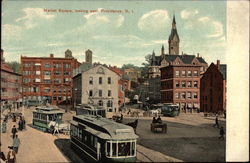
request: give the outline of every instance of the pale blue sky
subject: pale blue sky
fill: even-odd
[[[170,33],[173,14],[175,13],[178,31],[180,39],[180,51],[189,54],[195,54],[199,53],[209,63],[220,59],[221,63],[225,63],[226,47],[226,1],[202,1],[195,0],[193,1],[124,1],[39,1],[4,1],[2,7],[2,48],[5,52],[5,57],[7,61],[20,61],[20,55],[31,56],[48,56],[51,52],[57,57],[63,57],[66,50],[70,49],[75,57],[81,62],[85,60],[85,51],[90,48],[93,52],[93,61],[119,66],[129,63],[139,66],[145,61],[145,56],[155,50],[156,55],[160,55],[160,50],[163,43],[167,51],[168,47],[168,37]],[[75,10],[79,9],[84,10],[96,10],[101,11],[101,9],[110,10],[128,10],[130,13],[105,13],[101,12],[91,13],[80,13],[74,12],[70,13],[54,12],[44,12],[44,9],[60,9]]]

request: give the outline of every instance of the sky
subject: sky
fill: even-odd
[[[93,62],[99,62],[119,66],[130,63],[139,66],[145,61],[145,56],[155,51],[156,55],[160,55],[161,46],[164,45],[166,52],[168,52],[168,38],[170,34],[173,15],[175,15],[180,42],[180,54],[182,51],[187,54],[196,55],[198,52],[209,64],[221,59],[221,63],[225,63],[226,53],[226,1],[201,1],[199,0],[181,1],[97,1],[11,1],[3,0],[2,5],[2,35],[1,39],[4,52],[5,61],[16,61],[20,62],[20,56],[42,56],[47,57],[52,53],[56,57],[64,57],[64,53],[67,49],[71,50],[73,55],[80,62],[85,61],[85,50],[90,49],[93,53]],[[65,10],[71,10],[71,12],[65,12]],[[48,10],[53,10],[53,12],[48,12]],[[112,10],[116,12],[109,12]]]

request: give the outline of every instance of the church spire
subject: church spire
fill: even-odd
[[[179,37],[177,31],[176,24],[175,15],[173,15],[172,27],[170,36],[169,37],[168,44],[169,42],[169,54],[172,55],[178,55],[179,53],[179,40],[180,42]]]
[[[162,44],[161,53],[162,59],[165,54],[164,44],[163,46]]]

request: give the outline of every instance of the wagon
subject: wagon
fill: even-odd
[[[161,132],[167,133],[167,124],[165,123],[151,123],[151,132],[157,132],[157,129],[160,128],[161,130]]]

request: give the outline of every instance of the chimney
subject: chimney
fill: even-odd
[[[54,56],[54,54],[50,54],[50,58],[53,58]]]
[[[220,68],[220,60],[217,60],[217,65],[216,65],[219,70]]]
[[[197,53],[197,57],[199,57],[199,53]]]

